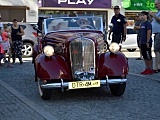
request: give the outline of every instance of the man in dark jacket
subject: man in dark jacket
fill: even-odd
[[[112,36],[112,42],[115,42],[119,44],[120,43],[123,41],[125,41],[126,37],[126,22],[127,24],[126,19],[126,17],[121,14],[120,13],[120,8],[119,6],[115,6],[114,9],[114,13],[116,14],[112,17],[111,22],[110,30],[109,34],[108,39],[111,40],[110,37],[111,33],[113,33]]]

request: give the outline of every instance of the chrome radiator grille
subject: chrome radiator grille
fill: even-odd
[[[94,47],[95,45],[93,41],[89,39],[85,38],[81,37],[83,38],[74,39],[76,40],[71,41],[70,46],[70,57],[71,61],[72,71],[74,78],[76,78],[77,73],[84,73],[85,76],[87,73],[87,75],[91,73],[92,75],[95,74],[95,47]]]

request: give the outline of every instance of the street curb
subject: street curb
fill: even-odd
[[[0,84],[4,87],[10,92],[22,101],[31,108],[39,114],[44,118],[47,120],[60,120],[49,113],[41,107],[36,104],[35,103],[31,101],[16,90],[10,86],[6,83],[0,80]]]

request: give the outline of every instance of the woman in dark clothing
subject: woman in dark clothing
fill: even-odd
[[[11,32],[12,44],[11,48],[12,46],[12,55],[13,63],[15,63],[15,60],[17,56],[20,62],[21,65],[23,63],[22,58],[22,48],[23,46],[22,37],[24,34],[23,28],[19,25],[18,26],[18,22],[17,19],[15,19],[11,22],[13,22],[13,26],[11,28]]]

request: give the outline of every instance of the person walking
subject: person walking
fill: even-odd
[[[110,42],[115,42],[119,44],[119,43],[123,43],[121,42],[126,40],[126,28],[127,24],[126,17],[124,15],[120,14],[120,8],[119,6],[115,6],[114,9],[114,13],[116,14],[112,17],[111,22],[110,31],[108,36],[108,40],[111,40],[110,36],[112,32],[113,33],[112,36],[112,41]]]
[[[138,60],[143,60],[141,51],[140,46],[140,26],[142,22],[141,18],[141,14],[137,14],[136,17],[136,21],[137,19],[136,23],[135,21],[134,30],[136,30],[137,36],[137,44],[139,48],[140,52],[140,57],[135,59]]]
[[[11,45],[12,49],[12,56],[13,62],[14,64],[17,56],[20,62],[21,65],[23,63],[22,58],[22,49],[23,45],[22,36],[24,35],[24,31],[22,27],[19,25],[18,26],[18,22],[17,19],[13,19],[12,23],[13,21],[13,26],[11,28],[11,32],[12,46]]]
[[[160,0],[155,0],[155,6],[158,11],[156,14],[155,14],[151,12],[149,12],[149,15],[153,18],[152,25],[152,32],[154,35],[154,47],[155,59],[154,63],[155,61],[154,66],[154,72],[156,73],[160,72]]]
[[[152,26],[150,22],[148,21],[149,15],[149,13],[145,11],[142,11],[141,14],[143,22],[141,25],[140,30],[140,41],[141,45],[140,43],[143,58],[145,63],[145,67],[146,67],[144,71],[140,73],[143,74],[152,74],[154,73],[153,66],[152,56],[151,52],[152,42]]]

